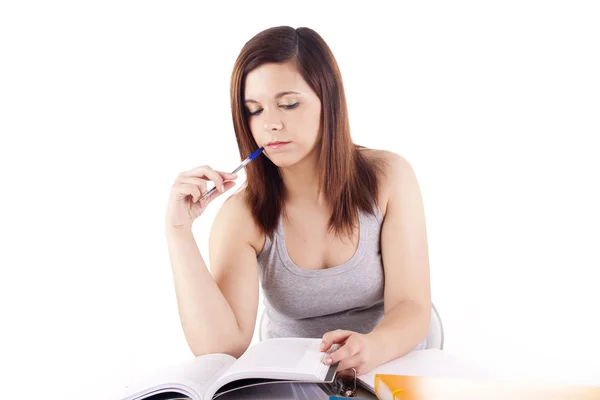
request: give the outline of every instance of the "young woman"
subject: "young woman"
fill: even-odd
[[[424,346],[429,325],[431,308],[428,251],[423,203],[415,174],[407,160],[394,152],[364,148],[352,143],[342,80],[335,58],[321,36],[309,28],[274,27],[261,32],[246,43],[236,60],[231,79],[231,103],[234,128],[241,158],[264,145],[264,153],[246,167],[247,183],[226,201],[216,215],[209,238],[210,273],[192,235],[192,225],[214,198],[234,187],[237,176],[205,166],[182,172],[172,186],[166,216],[166,235],[176,290],[178,309],[187,342],[194,354],[227,353],[238,358],[250,344],[256,324],[260,282],[265,296],[266,337],[321,337],[323,351],[335,343],[341,345],[325,362],[340,362],[339,371],[354,369],[361,375],[384,363]],[[198,201],[210,180],[218,189],[207,199]]]

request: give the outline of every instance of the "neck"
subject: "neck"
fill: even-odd
[[[304,206],[325,206],[326,201],[324,197],[324,193],[318,193],[319,187],[318,177],[319,179],[318,158],[316,152],[311,152],[313,153],[301,161],[289,167],[280,168],[282,179],[287,191],[287,202],[294,204],[300,204]]]

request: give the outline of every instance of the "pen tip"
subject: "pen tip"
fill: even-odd
[[[260,147],[260,148],[253,152],[249,157],[252,161],[253,160],[264,150],[264,147]]]

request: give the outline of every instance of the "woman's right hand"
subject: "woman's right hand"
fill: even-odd
[[[191,229],[193,221],[201,215],[209,204],[217,197],[234,186],[236,183],[230,180],[236,179],[238,175],[214,170],[209,166],[204,165],[191,170],[180,173],[171,188],[170,197],[168,203],[166,217],[166,225],[167,229]],[[207,191],[207,181],[212,181],[215,185],[217,189],[208,197],[203,200],[199,201],[200,197]]]

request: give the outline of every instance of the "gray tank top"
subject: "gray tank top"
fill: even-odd
[[[263,326],[263,339],[282,337],[302,337],[321,338],[324,333],[337,329],[349,330],[361,333],[368,333],[380,322],[384,313],[384,272],[381,258],[380,243],[380,236],[383,217],[378,207],[374,207],[375,216],[359,211],[359,241],[357,249],[353,256],[343,264],[331,268],[318,270],[309,270],[298,267],[291,259],[287,251],[283,233],[282,220],[281,215],[272,242],[267,235],[264,247],[257,257],[261,284],[263,290],[266,322]]]

